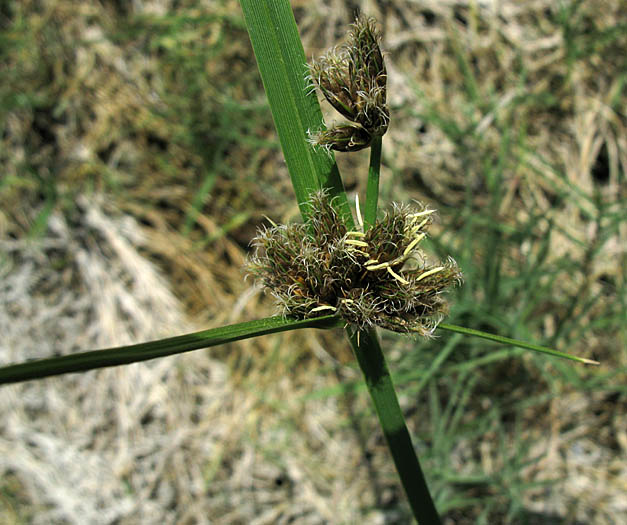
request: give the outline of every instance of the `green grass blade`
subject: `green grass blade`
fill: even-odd
[[[188,237],[194,227],[209,194],[215,185],[218,178],[216,171],[212,170],[204,177],[205,178],[194,196],[191,206],[187,212],[182,230],[182,234]]]
[[[599,362],[592,360],[575,356],[546,347],[539,345],[505,337],[473,329],[450,324],[440,323],[437,328],[466,335],[474,336],[501,343],[505,345],[514,346],[542,353],[575,361],[586,364],[599,365]]]
[[[321,148],[314,148],[307,141],[307,131],[315,131],[323,127],[323,119],[318,101],[315,94],[306,81],[306,59],[289,0],[240,0],[246,23],[285,159],[302,215],[306,217],[308,210],[304,204],[308,199],[310,193],[324,187],[329,189],[332,196],[338,196],[337,207],[351,226],[353,221],[345,192],[334,157]]]
[[[375,332],[362,331],[349,335],[354,352],[363,374],[397,470],[414,515],[419,523],[438,525],[440,522],[439,516],[430,494],[417,456],[413,447],[407,426],[397,398],[392,380]]]
[[[120,347],[84,352],[12,365],[0,368],[0,384],[11,383],[52,376],[144,361],[232,342],[253,337],[302,328],[328,328],[342,326],[344,322],[333,316],[329,316],[297,321],[278,316],[258,320],[245,322],[155,341]]]

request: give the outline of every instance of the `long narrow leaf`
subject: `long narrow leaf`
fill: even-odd
[[[322,188],[328,188],[332,196],[337,196],[336,205],[347,221],[352,225],[352,217],[341,179],[333,155],[320,148],[314,148],[307,141],[309,131],[313,132],[323,127],[323,119],[316,95],[306,83],[306,59],[289,0],[240,0],[246,23],[283,152],[302,215],[306,217],[308,210],[304,203],[308,200],[310,193]]]
[[[575,361],[586,364],[599,365],[600,362],[575,356],[562,352],[543,346],[493,334],[473,329],[450,324],[440,323],[437,328],[453,332],[482,338],[510,346],[514,346],[542,353]]]
[[[232,342],[253,337],[302,328],[327,328],[344,325],[343,321],[331,316],[295,321],[278,316],[258,320],[240,323],[150,342],[114,348],[90,351],[52,358],[38,360],[0,368],[0,384],[11,383],[69,373],[139,362]]]

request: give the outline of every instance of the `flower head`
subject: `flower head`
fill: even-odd
[[[452,259],[431,266],[419,245],[433,219],[434,211],[429,209],[414,209],[408,206],[396,206],[365,232],[349,231],[333,207],[328,194],[322,191],[313,195],[309,204],[311,220],[309,224],[278,225],[259,231],[253,242],[255,251],[248,265],[249,271],[256,276],[275,297],[285,315],[302,319],[335,313],[348,323],[361,329],[376,326],[399,332],[410,332],[429,335],[448,310],[442,293],[445,289],[461,282],[463,276]]]
[[[308,139],[311,144],[338,151],[345,152],[357,151],[369,146],[371,142],[372,138],[369,132],[360,126],[351,124],[342,124],[310,134]]]
[[[372,18],[359,17],[352,25],[348,40],[344,45],[332,49],[309,66],[309,77],[314,86],[320,89],[327,101],[340,113],[356,125],[348,125],[363,130],[359,133],[363,137],[368,137],[367,141],[356,141],[352,149],[346,150],[343,140],[333,141],[334,135],[345,136],[336,129],[342,128],[345,133],[347,125],[335,126],[328,130],[328,135],[321,131],[318,136],[322,139],[319,145],[340,151],[352,151],[368,147],[373,136],[382,136],[387,130],[389,119],[389,111],[386,104],[386,93],[387,75],[382,53],[379,45],[380,35]]]

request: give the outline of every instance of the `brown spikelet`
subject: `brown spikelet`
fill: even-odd
[[[379,46],[380,36],[373,18],[360,17],[352,24],[347,43],[341,46],[333,48],[309,66],[309,76],[311,83],[321,91],[327,101],[341,114],[356,125],[353,130],[361,130],[352,134],[346,129],[352,125],[343,124],[319,133],[320,141],[312,143],[340,151],[355,151],[369,146],[373,137],[382,136],[387,130],[389,122],[389,112],[386,102],[387,75],[383,55]],[[358,135],[358,139],[350,141],[350,137]],[[351,142],[351,147],[347,149],[347,142]]]
[[[327,193],[323,191],[313,194],[310,204],[310,224],[277,225],[260,231],[253,241],[255,249],[247,267],[276,298],[284,315],[302,319],[335,313],[352,325],[362,328],[377,326],[394,331],[430,335],[439,321],[447,313],[447,305],[442,295],[443,290],[462,282],[462,274],[452,259],[433,265],[428,264],[419,246],[431,223],[434,211],[427,209],[413,209],[407,206],[396,206],[366,232],[348,231],[333,207]]]

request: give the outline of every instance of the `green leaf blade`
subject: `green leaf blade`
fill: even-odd
[[[570,360],[585,364],[600,365],[599,361],[583,358],[555,350],[551,348],[493,334],[474,329],[444,323],[440,323],[437,328],[466,335],[478,337],[506,345],[513,346]]]
[[[323,117],[315,94],[306,84],[306,59],[289,0],[240,0],[249,34],[286,162],[302,215],[306,217],[309,211],[306,203],[311,193],[322,188],[328,188],[332,196],[339,198],[336,202],[339,210],[351,226],[353,221],[346,195],[334,157],[323,149],[312,147],[307,140],[307,132],[319,130],[323,125]]]
[[[254,337],[303,328],[330,328],[344,325],[342,321],[333,316],[328,316],[303,320],[293,320],[278,316],[240,323],[150,342],[107,349],[89,351],[57,357],[32,361],[0,368],[0,384],[6,384],[75,372],[81,372],[101,368],[139,362],[233,342]]]

